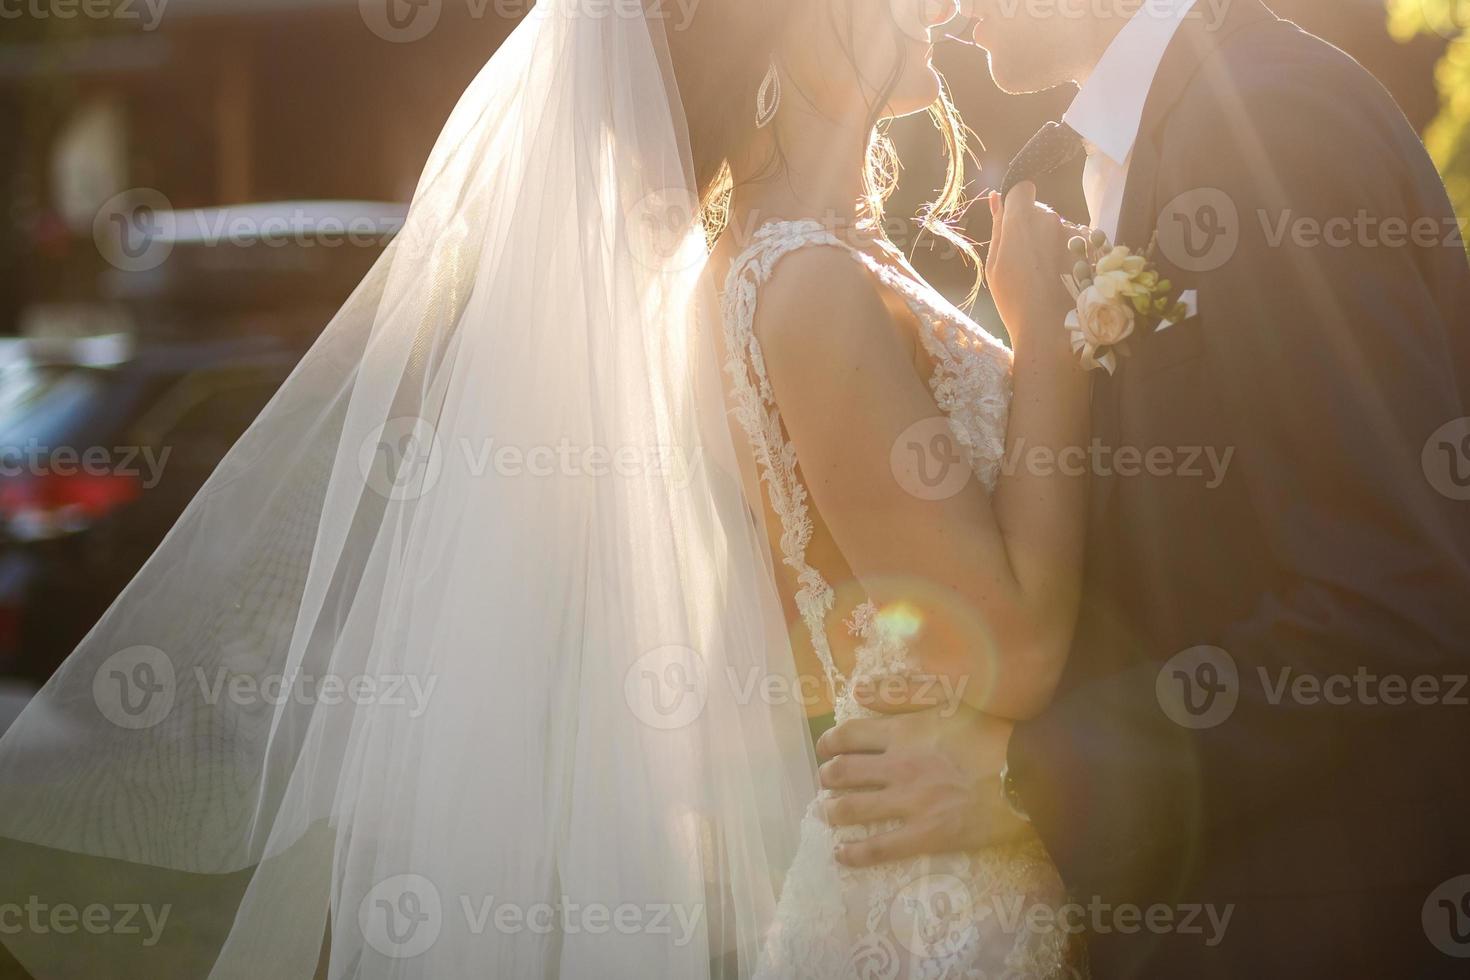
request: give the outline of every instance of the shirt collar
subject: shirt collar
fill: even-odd
[[[1090,150],[1096,150],[1120,165],[1126,163],[1136,142],[1151,86],[1167,49],[1196,0],[1147,0],[1112,41],[1062,119],[1088,142]]]

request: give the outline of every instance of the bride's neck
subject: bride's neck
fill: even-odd
[[[730,163],[735,187],[731,201],[731,219],[743,228],[774,218],[810,218],[837,223],[852,223],[857,218],[864,195],[864,175],[869,132],[865,119],[856,113],[835,118],[824,115],[802,101],[789,97],[771,126],[757,132],[744,153]]]

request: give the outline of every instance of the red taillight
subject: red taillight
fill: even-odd
[[[0,512],[14,537],[24,540],[35,540],[54,537],[80,530],[123,505],[136,500],[142,491],[135,476],[108,474],[47,474],[41,476],[7,480],[0,484]]]

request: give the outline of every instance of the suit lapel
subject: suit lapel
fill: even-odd
[[[1165,119],[1207,57],[1228,37],[1246,25],[1276,16],[1259,0],[1236,0],[1228,4],[1224,20],[1216,23],[1210,19],[1211,4],[1201,0],[1172,40],[1152,83],[1129,164],[1116,241],[1138,251],[1147,247],[1156,227],[1160,202],[1156,201],[1156,188],[1161,159],[1159,139]],[[1123,387],[1127,382],[1129,358],[1121,357],[1115,375],[1097,374],[1092,395],[1093,435],[1100,444],[1115,450],[1121,441],[1120,400]],[[1089,515],[1096,528],[1103,525],[1118,479],[1110,472],[1095,476]]]
[[[1118,241],[1136,248],[1145,247],[1153,232],[1158,212],[1154,198],[1155,181],[1160,160],[1158,142],[1163,123],[1206,59],[1226,39],[1245,26],[1276,16],[1259,0],[1231,0],[1222,21],[1212,20],[1213,6],[1205,0],[1200,1],[1181,25],[1164,56],[1150,89],[1130,164],[1119,224]]]

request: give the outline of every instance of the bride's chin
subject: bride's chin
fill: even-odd
[[[940,97],[941,83],[938,71],[931,66],[926,65],[923,71],[904,81],[889,98],[887,117],[898,118],[927,110]]]

